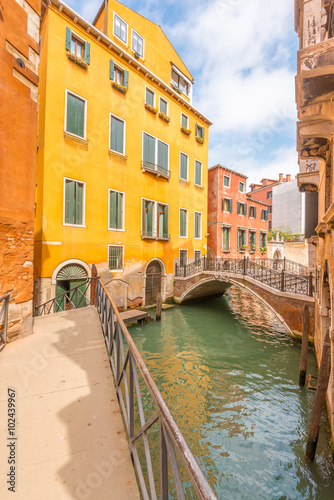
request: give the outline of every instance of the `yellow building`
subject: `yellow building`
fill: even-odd
[[[174,266],[176,262],[189,262],[206,254],[208,142],[210,121],[192,106],[192,77],[160,27],[114,0],[109,0],[106,17],[103,4],[92,26],[60,0],[51,0],[44,13],[41,30],[41,49],[39,103],[39,139],[36,209],[35,260],[35,305],[39,304],[72,287],[91,274],[92,264],[96,265],[100,276],[109,287],[119,307],[153,303],[160,289],[164,300],[173,295]]]

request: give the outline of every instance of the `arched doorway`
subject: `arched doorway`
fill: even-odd
[[[146,286],[145,301],[145,305],[150,305],[155,304],[156,300],[156,296],[161,292],[161,286],[162,268],[160,262],[157,260],[153,260],[148,266],[146,272]]]
[[[276,250],[273,257],[274,260],[278,260],[282,259],[281,253],[280,250]]]
[[[56,279],[56,297],[68,292],[68,294],[57,301],[57,310],[65,310],[71,307],[71,301],[75,307],[83,307],[87,304],[83,295],[86,289],[86,282],[88,277],[86,269],[82,266],[78,264],[68,264],[59,270]],[[80,293],[70,292],[79,286]]]

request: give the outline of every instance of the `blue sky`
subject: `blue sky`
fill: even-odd
[[[194,77],[193,104],[213,122],[210,132],[209,167],[219,163],[249,176],[248,182],[259,182],[263,177],[276,178],[280,172],[295,175],[298,170],[296,148],[296,113],[294,83],[296,68],[297,36],[294,32],[293,0],[163,0],[123,0],[124,4],[160,25]],[[102,0],[66,0],[68,4],[91,23]]]

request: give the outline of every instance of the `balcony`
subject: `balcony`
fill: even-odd
[[[319,187],[319,159],[308,159],[306,160],[300,160],[300,171],[297,177],[297,184],[300,192],[317,192]]]
[[[156,164],[146,161],[142,161],[141,164],[141,169],[143,173],[147,171],[148,172],[158,177],[162,177],[168,180],[169,181],[171,174],[169,170]]]
[[[170,235],[166,233],[165,233],[160,234],[155,231],[142,231],[141,234],[141,239],[144,239],[158,241],[169,241],[170,239]]]

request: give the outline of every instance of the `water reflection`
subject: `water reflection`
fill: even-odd
[[[131,329],[131,333],[177,422],[204,470],[219,499],[271,499],[275,498],[316,499],[333,499],[333,466],[330,459],[329,438],[323,426],[316,461],[311,465],[304,462],[304,450],[314,393],[298,387],[298,372],[300,348],[296,346],[274,316],[245,292],[231,289],[230,296],[200,303],[175,308],[164,313],[161,322]],[[309,372],[316,373],[313,354],[309,354]]]

